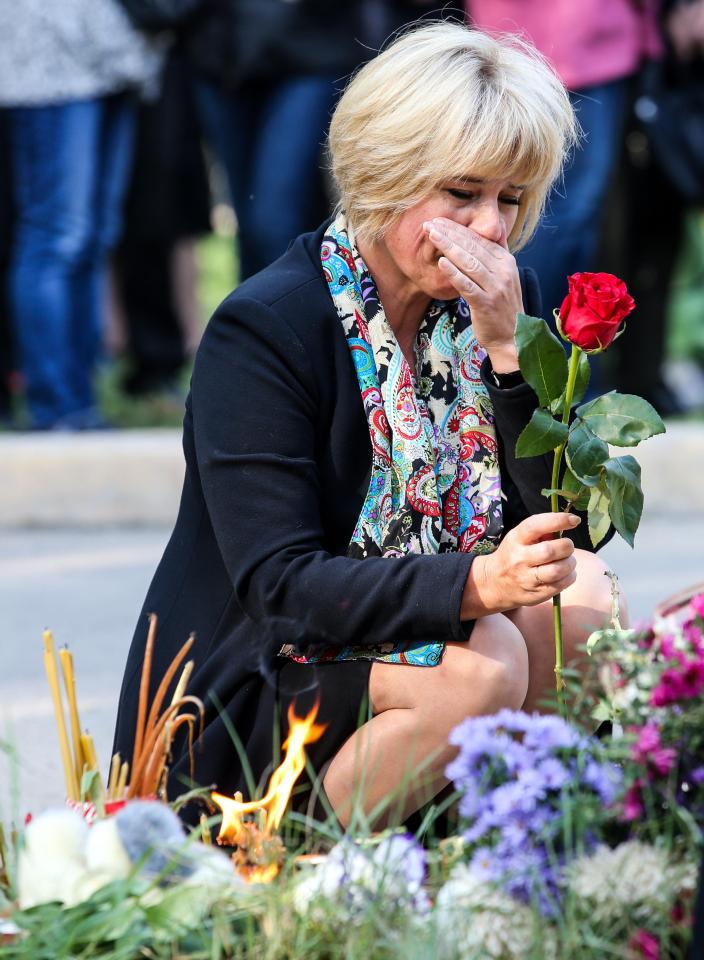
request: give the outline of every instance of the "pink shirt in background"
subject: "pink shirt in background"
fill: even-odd
[[[491,33],[517,33],[529,40],[551,61],[565,85],[573,90],[622,78],[632,74],[644,58],[656,58],[661,54],[662,48],[656,15],[660,0],[466,0],[466,9],[472,25]]]

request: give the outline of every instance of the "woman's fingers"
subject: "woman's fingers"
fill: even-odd
[[[495,242],[484,237],[479,233],[471,228],[445,218],[436,218],[428,224],[439,230],[461,246],[467,245],[470,251],[476,255],[490,270],[498,265],[495,261],[513,260],[511,255],[503,244]]]
[[[562,560],[550,563],[529,567],[528,580],[533,580],[536,585],[552,585],[556,584],[570,576],[576,570],[576,558],[572,555]]]
[[[573,513],[557,512],[548,512],[532,515],[516,526],[512,532],[518,540],[525,545],[536,544],[540,542],[550,543],[554,541],[544,539],[557,533],[573,529],[581,523],[581,518]]]
[[[486,264],[480,258],[470,237],[462,244],[443,231],[431,226],[428,236],[443,255],[438,265],[454,281],[455,276],[464,287],[463,281],[467,278],[472,281],[472,291],[478,287],[483,290],[487,289],[491,282],[491,274]]]

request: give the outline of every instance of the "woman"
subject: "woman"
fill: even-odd
[[[229,730],[233,725],[257,780],[272,767],[273,747],[286,734],[276,721],[298,690],[318,698],[326,733],[307,752],[337,818],[348,823],[353,795],[368,813],[404,782],[403,816],[444,787],[448,732],[464,717],[509,707],[535,709],[552,688],[551,597],[563,590],[567,657],[609,608],[604,566],[585,550],[589,537],[576,516],[548,514],[540,490],[549,484],[550,458],[514,459],[515,442],[537,403],[519,372],[513,336],[516,312],[541,310],[534,276],[519,275],[511,252],[530,234],[576,129],[567,94],[533,49],[517,41],[499,42],[458,25],[434,24],[409,32],[359,72],[337,105],[329,132],[332,164],[341,199],[337,218],[295,242],[286,256],[244,284],[220,306],[206,331],[196,363],[183,433],[187,470],[179,519],[143,609],[160,615],[155,677],[194,629],[196,670],[189,689],[208,701],[202,749],[196,751],[196,780],[227,792],[248,787]],[[143,615],[130,653],[118,717],[116,749],[129,756],[146,625]],[[184,746],[176,754],[170,789],[189,771]],[[368,700],[370,717],[358,731],[356,723]]]

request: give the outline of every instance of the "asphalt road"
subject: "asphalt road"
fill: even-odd
[[[159,529],[38,530],[0,531],[0,739],[13,745],[20,762],[12,765],[0,751],[0,819],[8,819],[13,802],[21,814],[63,801],[61,766],[50,697],[43,670],[42,630],[52,628],[57,646],[67,644],[73,652],[82,725],[92,732],[103,765],[109,758],[117,696],[129,642],[142,600],[170,531]],[[608,546],[601,554],[619,575],[628,597],[633,618],[647,618],[658,601],[695,581],[704,580],[704,513],[687,518],[662,515],[644,518],[633,551],[619,539]],[[19,776],[19,798],[12,799],[10,765]]]

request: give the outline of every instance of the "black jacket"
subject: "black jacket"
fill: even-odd
[[[429,641],[465,640],[471,625],[460,621],[460,603],[472,554],[413,555],[394,561],[382,558],[350,559],[344,556],[367,490],[371,463],[370,439],[352,359],[319,263],[322,228],[299,238],[281,259],[244,283],[222,303],[211,320],[198,351],[184,423],[185,482],[176,526],[150,587],[130,651],[120,701],[115,747],[125,757],[131,756],[139,679],[149,611],[159,616],[153,675],[158,682],[172,656],[193,630],[197,637],[192,655],[197,665],[188,689],[207,701],[207,727],[195,779],[231,790],[239,788],[229,734],[218,714],[219,704],[227,713],[258,776],[271,758],[271,722],[261,720],[271,701],[265,679],[280,644],[301,637],[344,645],[417,638]],[[528,384],[500,390],[488,382],[486,361],[482,373],[493,403],[501,460],[506,530],[533,513],[550,509],[540,490],[550,484],[551,455],[518,461],[512,456],[516,440],[538,402]],[[525,309],[540,313],[539,288],[532,272],[521,271]],[[572,536],[579,545],[589,548],[586,523]],[[177,755],[175,773],[185,766]]]

